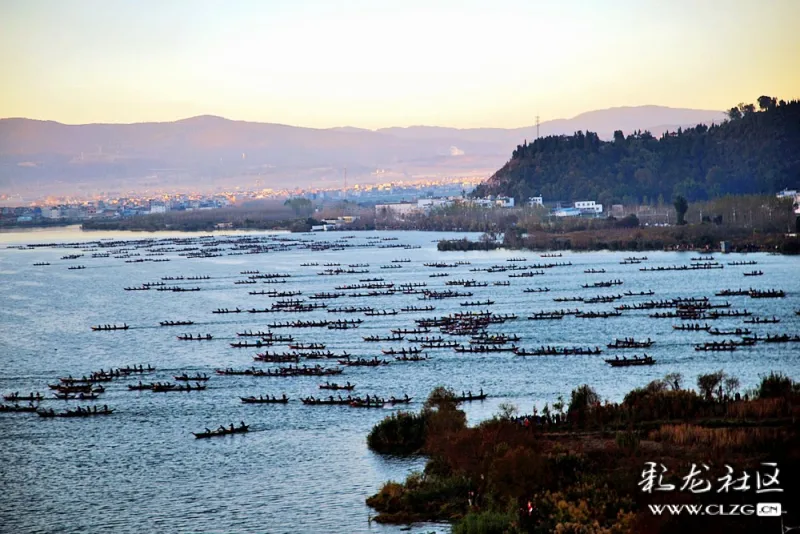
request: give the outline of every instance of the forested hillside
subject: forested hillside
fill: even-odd
[[[548,136],[517,146],[510,161],[473,192],[473,196],[500,195],[514,196],[518,201],[541,194],[546,201],[596,200],[605,204],[670,202],[673,196],[680,195],[690,200],[703,200],[729,194],[770,194],[785,188],[800,188],[800,101],[779,101],[762,95],[757,104],[740,104],[727,112],[728,119],[717,125],[679,129],[656,138],[647,131],[637,131],[627,135],[617,130],[612,141],[601,141],[596,133],[579,131],[571,136]]]

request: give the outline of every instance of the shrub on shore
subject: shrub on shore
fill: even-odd
[[[567,416],[535,415],[515,417],[510,411],[468,428],[447,389],[434,392],[423,409],[442,418],[437,426],[426,425],[423,452],[430,458],[423,472],[411,474],[404,483],[388,482],[366,503],[378,511],[377,522],[405,523],[429,520],[452,521],[454,533],[561,533],[686,532],[681,524],[646,513],[648,503],[663,503],[670,493],[643,493],[640,488],[645,462],[663,462],[670,470],[664,482],[680,484],[684,466],[705,461],[712,466],[713,481],[724,475],[727,464],[739,472],[765,461],[779,462],[782,481],[800,475],[795,451],[800,450],[800,435],[793,418],[797,415],[800,395],[791,379],[774,373],[762,379],[763,398],[731,397],[724,385],[737,383],[722,372],[700,383],[714,382],[708,396],[680,388],[681,378],[673,374],[630,392],[622,403],[601,403],[598,394],[586,384],[572,392]],[[698,503],[736,502],[736,495],[713,493],[691,497]],[[715,518],[714,529],[742,531],[742,518]],[[797,487],[785,487],[784,499],[800,498]]]

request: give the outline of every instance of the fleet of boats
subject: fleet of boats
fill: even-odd
[[[491,311],[500,295],[483,288],[512,285],[512,280],[547,275],[554,269],[573,266],[572,262],[535,263],[524,257],[506,258],[505,263],[468,269],[470,273],[496,273],[509,280],[479,280],[468,275],[456,278],[470,262],[426,262],[423,266],[436,271],[423,274],[447,281],[387,282],[383,277],[358,278],[358,282],[329,284],[330,291],[303,291],[248,288],[247,295],[268,297],[276,300],[264,307],[217,308],[211,314],[246,314],[236,319],[256,320],[248,314],[280,314],[262,329],[236,331],[236,337],[220,338],[211,334],[178,334],[177,340],[223,341],[220,346],[247,349],[288,345],[288,350],[258,353],[251,358],[260,365],[267,363],[277,366],[214,369],[214,380],[227,380],[225,377],[330,377],[351,373],[381,372],[370,367],[402,366],[397,362],[424,362],[430,360],[429,349],[437,360],[443,349],[460,358],[517,356],[588,356],[604,355],[605,350],[650,349],[657,341],[631,337],[616,338],[604,346],[569,346],[558,342],[529,349],[517,346],[522,336],[508,331],[508,325],[495,331],[492,328],[518,320],[517,314]],[[671,335],[690,337],[694,352],[731,352],[758,344],[800,342],[800,334],[753,332],[753,327],[730,326],[735,319],[748,325],[779,324],[780,317],[755,316],[745,308],[733,308],[731,302],[695,296],[653,300],[653,289],[591,295],[597,290],[626,284],[620,277],[572,284],[573,289],[564,293],[560,285],[521,288],[524,294],[554,293],[553,302],[577,302],[582,309],[532,310],[520,307],[530,321],[612,319],[633,313],[654,319],[674,318]],[[49,384],[50,395],[17,392],[2,396],[9,404],[0,405],[0,412],[36,412],[41,418],[109,415],[115,412],[104,404],[58,411],[40,406],[47,401],[97,401],[105,393],[105,383],[156,371],[142,365],[92,373],[81,378],[59,377],[58,383]],[[323,311],[328,314],[361,314],[368,321],[367,326],[380,325],[380,317],[392,326],[346,339],[361,339],[369,356],[327,349],[329,337],[302,338],[302,332],[310,329],[349,330],[365,324],[365,319],[293,320],[285,315]],[[170,372],[173,381],[126,383],[123,388],[154,393],[205,391],[212,377],[195,370]],[[413,401],[410,396],[314,396],[300,398],[303,405],[345,405],[354,408],[377,408],[408,404]],[[211,280],[210,276],[165,275],[158,281],[123,288],[126,291],[200,292],[200,287],[186,287],[185,281]],[[691,257],[691,264],[630,267],[635,273],[721,269],[726,267],[708,255]],[[233,286],[295,282],[300,280],[287,273],[261,273],[259,270],[246,270],[238,273],[245,278],[233,280]],[[722,289],[713,296],[751,299],[785,298],[783,289]],[[612,367],[654,366],[658,362],[650,355],[615,355],[595,361]],[[325,262],[317,276],[369,274],[370,264]],[[436,315],[437,305],[398,305],[398,298],[427,301],[473,298],[451,302],[449,309],[462,307],[486,308],[485,311],[453,311]],[[242,404],[287,404],[293,401],[286,394],[239,396]],[[246,423],[193,433],[199,439],[248,432]],[[221,256],[220,250],[187,249],[180,252],[189,259]],[[317,385],[320,390],[352,392],[357,386],[329,381]],[[90,327],[94,331],[130,330],[129,324],[101,324]],[[463,392],[455,402],[483,401],[488,394]],[[358,306],[353,299],[385,299],[390,306]],[[189,326],[196,322],[189,319],[159,321],[158,327]],[[378,268],[403,269],[412,261],[402,257]],[[641,264],[647,257],[630,256],[619,262],[621,265]],[[336,360],[336,367],[306,364],[309,360]],[[276,329],[296,328],[301,335],[295,336],[275,334]],[[606,274],[607,268],[582,268],[584,274]],[[755,261],[730,261],[727,266],[755,265]],[[217,277],[204,287],[231,283]],[[724,336],[731,339],[704,341],[703,336]],[[764,276],[761,270],[743,272],[743,276]],[[318,250],[338,250],[341,243],[324,246]],[[614,266],[608,269],[614,276],[627,268]],[[726,321],[724,326],[710,327],[709,321]],[[305,262],[300,267],[319,267],[319,262]],[[401,248],[399,244],[374,244],[385,248]],[[114,258],[130,258],[131,252],[120,252]],[[542,258],[559,258],[561,253],[542,254]],[[561,326],[544,324],[530,326],[544,329]],[[92,258],[109,257],[109,254],[92,254]],[[85,255],[64,256],[72,261]],[[68,269],[86,269],[82,264]],[[402,318],[413,319],[400,326]],[[158,298],[155,293],[140,296]]]

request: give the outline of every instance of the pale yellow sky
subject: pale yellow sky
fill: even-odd
[[[322,128],[347,125],[370,128],[421,124],[462,127],[511,127],[531,125],[538,113],[543,120],[570,117],[582,112],[617,106],[653,104],[718,110],[766,94],[788,99],[800,97],[800,41],[796,27],[800,14],[800,0],[656,0],[474,1],[299,0],[294,2],[189,0],[156,1],[96,0],[3,0],[0,11],[0,117],[25,117],[70,123],[168,121],[200,114]]]

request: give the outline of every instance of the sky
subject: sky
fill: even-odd
[[[754,102],[762,93],[790,100],[800,97],[800,31],[800,0],[496,0],[480,2],[468,0],[218,0],[1,0],[0,13],[0,117],[24,117],[69,123],[169,121],[207,113],[234,119],[321,128],[351,126],[374,129],[387,126],[518,127],[534,124],[537,114],[544,121],[610,107],[652,104],[703,109],[726,109],[742,101]]]

